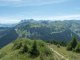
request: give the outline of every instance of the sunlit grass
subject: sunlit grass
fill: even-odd
[[[61,47],[59,48],[55,45],[51,44],[53,45],[50,45],[52,48],[62,55],[70,60],[80,60],[80,53],[76,53],[72,51],[68,51],[67,52],[66,47],[59,46]]]

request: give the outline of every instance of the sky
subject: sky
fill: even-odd
[[[72,20],[70,19],[79,20],[80,18],[80,0],[0,0],[0,23],[16,23],[20,21],[20,20],[27,19],[44,20]]]

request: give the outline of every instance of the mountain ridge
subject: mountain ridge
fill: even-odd
[[[36,39],[40,39],[46,41],[52,41],[63,42],[67,42],[71,40],[73,36],[75,36],[79,39],[77,40],[80,40],[80,27],[79,29],[80,25],[80,21],[76,20],[78,21],[74,20],[66,21],[68,20],[64,21],[51,21],[47,20],[47,21],[42,20],[38,21],[31,19],[27,20],[23,20],[16,25],[17,26],[11,27],[0,27],[0,43],[2,43],[1,47],[2,47],[11,42],[18,38],[25,38]],[[14,40],[13,38],[14,36]],[[5,41],[5,45],[4,43]],[[6,43],[7,42],[9,43]]]

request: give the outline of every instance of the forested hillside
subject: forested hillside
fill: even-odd
[[[0,48],[15,40],[18,36],[18,35],[14,29],[13,28],[9,28],[5,27],[3,28],[4,27],[0,27]]]
[[[71,40],[72,36],[76,36],[79,40],[80,38],[79,39],[80,33],[80,21],[73,20],[67,21],[47,21],[49,20],[46,21],[42,20],[38,21],[31,19],[29,20],[22,20],[15,28],[16,30],[19,35],[19,37],[26,37],[32,39],[39,39],[53,41],[54,40],[59,41],[63,41],[67,42]]]
[[[1,47],[5,45],[19,37],[20,38],[24,37],[23,38],[38,39],[44,40],[49,42],[53,42],[56,41],[61,43],[61,42],[65,43],[66,41],[66,43],[70,41],[74,35],[75,36],[79,39],[77,40],[80,40],[80,21],[76,20],[72,20],[66,21],[67,20],[63,21],[55,21],[45,20],[41,20],[37,21],[32,19],[27,19],[29,20],[23,20],[19,23],[15,25],[17,26],[9,27],[0,27],[0,43],[2,43],[0,46]]]

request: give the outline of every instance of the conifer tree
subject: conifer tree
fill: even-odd
[[[75,53],[76,52],[80,53],[80,43],[78,43],[75,49]]]
[[[20,50],[20,53],[24,53],[28,52],[28,46],[25,45],[24,44]]]
[[[73,38],[69,43],[67,46],[67,50],[74,50],[77,45],[77,41],[76,37],[73,37]]]
[[[36,41],[34,41],[31,52],[30,52],[32,56],[38,56],[40,53],[37,47],[37,45]]]

